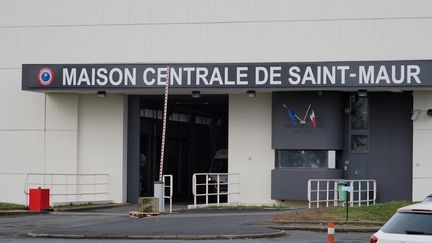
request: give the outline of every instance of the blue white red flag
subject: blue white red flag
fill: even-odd
[[[293,125],[296,126],[297,124],[297,119],[295,113],[284,104],[283,105],[286,109],[288,113],[288,115]]]
[[[313,128],[316,128],[317,124],[316,117],[314,111],[312,110],[310,117]]]

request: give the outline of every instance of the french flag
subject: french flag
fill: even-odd
[[[313,128],[316,128],[317,124],[316,117],[314,112],[312,109],[312,112],[310,116],[311,121]]]
[[[295,113],[284,104],[283,103],[283,107],[287,110],[287,112],[292,124],[295,126],[297,125],[297,120],[295,116]]]

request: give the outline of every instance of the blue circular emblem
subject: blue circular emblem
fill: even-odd
[[[38,80],[41,85],[46,86],[50,85],[54,80],[54,75],[53,71],[49,68],[43,68],[38,71],[37,76]]]

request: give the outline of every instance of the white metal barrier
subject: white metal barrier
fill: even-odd
[[[109,174],[56,174],[34,173],[27,173],[25,176],[25,185],[24,192],[26,196],[26,207],[28,201],[29,189],[41,187],[50,189],[50,203],[52,206],[54,202],[53,198],[55,197],[57,203],[84,202],[99,201],[108,200],[109,188]]]
[[[165,203],[165,199],[169,199],[170,211],[168,212],[172,213],[172,207],[173,189],[173,176],[171,175],[163,175],[164,191],[165,195],[164,196],[164,201]],[[167,191],[169,192],[167,196]]]
[[[205,206],[214,205],[226,205],[238,203],[240,202],[240,174],[236,173],[194,173],[192,180],[192,190],[194,198],[194,205],[188,207],[195,208],[201,205]],[[222,200],[226,202],[221,202],[221,196],[225,198]],[[232,197],[237,195],[237,203],[234,197]],[[203,198],[204,198],[203,202],[198,201]]]
[[[307,187],[307,196],[309,204],[309,208],[311,208],[312,204],[316,202],[316,207],[319,208],[321,203],[325,203],[327,208],[331,203],[334,206],[338,206],[339,201],[338,198],[338,183],[347,183],[349,187],[353,186],[353,192],[350,194],[348,203],[352,206],[356,205],[360,206],[363,204],[369,205],[370,203],[375,204],[377,191],[376,180],[371,179],[367,180],[351,180],[329,179],[309,179]]]

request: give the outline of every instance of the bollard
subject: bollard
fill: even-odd
[[[328,223],[328,234],[327,243],[334,243],[334,240],[335,236],[334,238],[335,230],[335,224],[333,223]]]
[[[154,184],[154,197],[159,199],[159,212],[162,213],[164,212],[164,194],[165,196],[164,187],[164,182],[162,181],[155,181]]]

